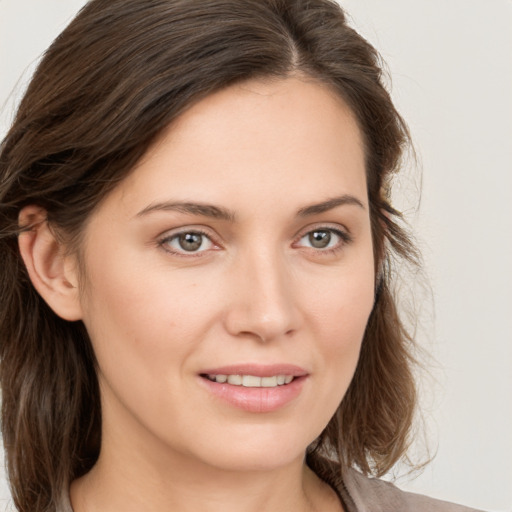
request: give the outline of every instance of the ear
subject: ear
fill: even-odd
[[[78,283],[78,276],[76,259],[66,253],[65,248],[57,239],[48,224],[46,210],[37,206],[31,205],[22,209],[19,215],[19,225],[23,230],[19,236],[19,249],[32,283],[40,295],[57,315],[66,320],[71,321],[81,320],[82,316]]]

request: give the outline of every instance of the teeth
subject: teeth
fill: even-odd
[[[261,377],[254,376],[248,375],[244,375],[242,378],[242,386],[247,387],[261,387],[261,381],[262,381]]]
[[[241,375],[230,375],[227,377],[227,381],[229,384],[236,385],[242,385],[243,383],[243,379]]]
[[[272,376],[274,377],[263,377],[261,380],[261,386],[264,387],[276,387],[277,385],[277,376]]]
[[[223,375],[209,374],[208,376],[209,380],[219,383],[226,383],[233,385],[247,387],[266,387],[268,388],[280,386],[291,383],[294,378],[292,375],[279,375],[268,377],[261,377],[250,375]]]

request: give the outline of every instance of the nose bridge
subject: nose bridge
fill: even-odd
[[[283,254],[279,251],[267,246],[261,246],[255,250],[249,251],[238,259],[235,270],[233,274],[234,298],[228,313],[228,328],[232,334],[241,335],[252,335],[263,341],[269,341],[277,337],[293,332],[298,326],[299,316],[294,294],[292,276]]]

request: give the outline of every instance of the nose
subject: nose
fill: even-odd
[[[230,302],[225,317],[226,328],[230,334],[239,337],[253,338],[263,342],[268,342],[283,337],[289,337],[300,327],[301,316],[294,287],[293,278],[284,257],[270,254],[264,250],[256,254],[249,255],[240,259],[230,273],[229,281],[230,285]]]

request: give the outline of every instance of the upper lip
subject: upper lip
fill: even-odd
[[[307,375],[308,373],[305,369],[299,366],[291,364],[267,364],[246,363],[242,364],[236,364],[206,369],[201,371],[200,374],[205,375],[250,375],[260,377],[269,377],[279,375],[290,375],[296,377]]]

